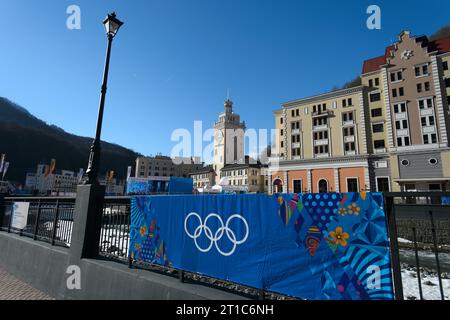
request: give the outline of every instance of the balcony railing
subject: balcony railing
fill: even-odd
[[[317,111],[312,113],[312,117],[317,117],[332,116],[334,115],[334,111],[330,110],[325,110],[323,111]]]
[[[314,140],[314,146],[319,146],[326,145],[330,142],[329,141],[328,139],[317,139],[319,140]]]
[[[354,125],[355,121],[354,123],[354,120],[345,120],[347,121],[343,121],[342,124],[344,127],[347,126]]]
[[[318,125],[314,126],[313,124],[313,131],[325,130],[328,129],[328,125],[326,124],[322,124],[324,125]]]
[[[398,130],[397,130],[396,134],[398,137],[402,137],[410,135],[409,134],[409,133],[408,129],[400,129]]]
[[[344,136],[344,142],[355,142],[355,136]]]
[[[423,129],[422,130],[424,134],[429,133],[435,133],[436,131],[435,127],[433,126],[425,126],[421,128]]]

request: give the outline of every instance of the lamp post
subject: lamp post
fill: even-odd
[[[103,22],[106,32],[108,41],[105,65],[104,68],[103,83],[101,89],[101,93],[95,138],[90,149],[90,153],[88,166],[86,172],[88,178],[85,182],[85,184],[98,184],[98,175],[100,160],[100,144],[103,116],[108,77],[112,42],[118,31],[123,24],[124,23],[116,18],[116,14],[113,12],[112,14],[108,14]]]

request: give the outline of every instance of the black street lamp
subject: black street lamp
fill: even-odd
[[[90,153],[88,167],[86,171],[88,178],[85,182],[85,184],[98,184],[98,175],[100,159],[100,144],[103,115],[106,94],[110,59],[112,41],[123,24],[121,21],[116,18],[116,14],[114,13],[109,14],[103,22],[106,31],[108,42],[106,58],[104,69],[103,82],[101,89],[101,95],[96,130],[96,134],[90,149]]]

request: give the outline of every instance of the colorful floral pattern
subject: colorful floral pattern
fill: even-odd
[[[294,197],[297,203],[302,203],[302,207],[293,208],[291,214],[295,223],[291,224],[286,219],[282,220],[287,228],[293,227],[296,234],[294,241],[300,250],[304,250],[313,259],[321,253],[321,257],[326,250],[330,250],[327,260],[322,267],[326,269],[334,263],[342,268],[343,272],[340,279],[333,279],[331,271],[323,273],[323,297],[327,299],[350,299],[354,294],[362,299],[374,299],[392,298],[392,283],[390,277],[384,277],[382,294],[371,291],[364,285],[367,280],[367,276],[362,267],[365,262],[361,257],[366,255],[383,268],[385,274],[389,274],[390,266],[389,254],[387,250],[388,246],[385,215],[383,209],[383,199],[380,194],[362,193],[344,193],[306,194],[284,195],[284,201],[280,201],[280,196],[276,195],[280,208],[287,207]],[[312,273],[324,271],[312,262],[310,268]],[[345,258],[338,259],[342,254]],[[350,251],[354,254],[346,254]]]

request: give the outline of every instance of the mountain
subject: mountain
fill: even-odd
[[[92,143],[92,138],[78,136],[68,133],[56,126],[48,124],[32,115],[24,108],[0,96],[0,153],[6,153],[7,160],[10,164],[6,179],[23,183],[25,181],[26,171],[35,170],[38,163],[42,162],[49,163],[52,158],[56,159],[56,168],[77,171],[81,168],[86,169],[89,156],[89,150]],[[134,166],[136,159],[140,154],[118,145],[101,141],[100,175],[104,174],[109,170],[114,170],[116,178],[125,178],[128,165]]]

